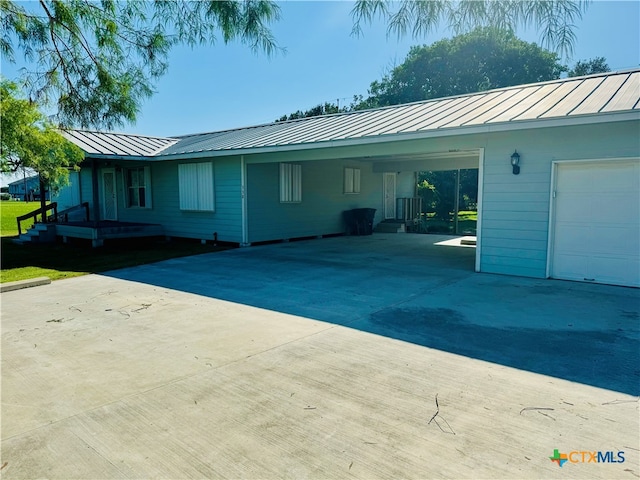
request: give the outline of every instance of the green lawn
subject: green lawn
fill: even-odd
[[[134,239],[106,241],[104,247],[96,249],[91,248],[90,242],[78,240],[69,244],[37,245],[16,245],[11,240],[17,236],[17,227],[15,217],[39,208],[39,203],[33,202],[26,204],[22,202],[0,202],[1,224],[1,259],[0,282],[7,282],[45,276],[55,280],[150,263],[172,258],[214,252],[230,248],[225,246],[202,245],[199,241],[175,240],[171,242],[155,239]]]
[[[0,201],[0,233],[2,237],[9,236],[14,236],[18,234],[16,219],[16,217],[23,215],[39,208],[40,208],[40,202],[2,201]],[[33,223],[33,219],[29,219],[28,221],[23,221],[22,224],[23,232],[27,229],[31,227]]]
[[[431,212],[425,214],[426,218],[426,228],[428,233],[438,233],[453,234],[454,226],[454,217],[452,212],[448,220],[438,219],[434,218],[435,214]],[[477,211],[458,211],[458,230],[459,234],[466,234],[466,231],[475,235],[475,234],[477,223]]]

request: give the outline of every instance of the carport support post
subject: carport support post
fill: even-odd
[[[97,163],[95,159],[92,162],[92,190],[93,212],[93,221],[97,224],[99,217],[99,205],[98,182],[98,178]]]
[[[454,234],[458,234],[458,219],[459,205],[460,183],[460,169],[458,169],[456,173],[455,191],[454,210]]]

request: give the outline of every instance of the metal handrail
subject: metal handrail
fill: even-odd
[[[18,217],[16,217],[19,235],[23,234],[22,233],[21,226],[21,222],[30,218],[34,218],[37,222],[37,215],[42,215],[42,222],[46,224],[46,211],[53,209],[54,211],[54,216],[57,217],[57,202],[53,202],[43,208],[42,207],[29,213],[23,215]]]

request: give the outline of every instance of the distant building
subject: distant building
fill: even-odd
[[[23,179],[17,180],[8,184],[8,191],[11,196],[22,201],[34,201],[40,199],[39,178],[37,174]],[[50,199],[49,192],[46,192],[46,200]],[[34,197],[30,197],[31,194]]]

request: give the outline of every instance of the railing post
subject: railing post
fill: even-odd
[[[21,232],[21,222],[19,218],[17,218],[17,224],[19,235],[23,234]]]

